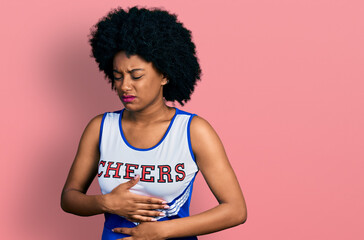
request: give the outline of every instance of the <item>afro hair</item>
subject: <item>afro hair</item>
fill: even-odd
[[[111,11],[95,25],[91,32],[89,41],[92,48],[92,55],[98,64],[100,71],[103,71],[114,89],[113,70],[113,59],[116,53],[121,51],[125,51],[127,55],[138,55],[148,62],[151,62],[157,70],[165,76],[169,81],[164,87],[163,92],[163,97],[168,101],[177,101],[182,105],[189,100],[191,95],[194,90],[197,80],[200,80],[201,70],[196,56],[195,45],[191,39],[191,32],[183,26],[183,24],[177,20],[177,16],[161,9],[151,9],[132,7],[128,11],[118,8]]]

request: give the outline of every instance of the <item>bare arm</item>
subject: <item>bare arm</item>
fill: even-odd
[[[216,133],[208,122],[199,117],[194,117],[191,123],[191,140],[193,151],[195,155],[197,163],[206,181],[214,195],[218,201],[219,205],[209,210],[193,216],[156,223],[141,223],[138,227],[129,229],[123,228],[114,230],[117,232],[120,230],[124,233],[132,236],[124,240],[147,239],[142,237],[149,233],[158,236],[150,239],[162,239],[207,234],[238,225],[245,222],[247,218],[247,213],[245,201],[235,174],[229,162],[222,144]]]
[[[107,212],[123,216],[132,221],[155,221],[154,216],[159,216],[160,212],[153,210],[158,209],[162,209],[167,205],[160,199],[137,195],[127,191],[138,182],[138,178],[133,179],[116,187],[111,193],[103,195],[87,195],[86,193],[91,183],[97,174],[98,164],[100,156],[99,149],[99,132],[102,119],[101,114],[90,121],[85,130],[81,138],[78,150],[61,195],[61,206],[64,211],[82,216],[87,216],[99,214]]]
[[[82,216],[87,216],[99,214],[105,212],[106,208],[103,197],[100,195],[93,195],[95,196],[85,195],[90,185],[97,173],[98,162],[100,154],[98,149],[100,125],[101,125],[102,115],[99,115],[90,121],[85,130],[81,138],[77,153],[74,161],[72,165],[61,196],[61,206],[64,211]]]

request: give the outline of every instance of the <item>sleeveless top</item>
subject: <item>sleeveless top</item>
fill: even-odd
[[[121,121],[124,109],[119,111],[105,113],[101,123],[99,145],[100,151],[100,159],[98,169],[98,179],[102,194],[109,193],[120,184],[129,181],[136,175],[140,176],[139,182],[129,190],[132,192],[140,195],[156,197],[165,200],[170,208],[165,210],[157,210],[165,213],[165,216],[155,218],[159,221],[167,220],[189,216],[189,208],[194,179],[198,171],[191,145],[190,136],[190,124],[192,119],[195,114],[188,113],[175,108],[176,112],[171,121],[168,128],[163,137],[155,146],[145,149],[137,148],[129,144],[126,139],[122,130],[122,123]],[[110,231],[116,227],[135,227],[138,223],[131,222],[120,216],[112,214],[105,213],[105,222],[102,240],[112,240],[130,236]],[[177,238],[179,239],[190,240],[198,239],[195,237]]]

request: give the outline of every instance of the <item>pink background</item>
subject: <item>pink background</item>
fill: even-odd
[[[76,151],[80,136],[87,122],[98,113],[120,109],[121,105],[91,58],[87,35],[91,26],[111,9],[119,5],[124,7],[136,5],[162,7],[177,14],[186,27],[192,30],[204,76],[190,102],[184,109],[196,113],[209,120],[221,137],[244,192],[248,209],[248,219],[245,224],[225,231],[201,237],[199,239],[265,239],[294,240],[321,239],[363,239],[364,189],[363,185],[364,155],[364,27],[363,0],[329,0],[275,1],[269,0],[179,1],[118,1],[24,0],[20,1],[2,1],[0,6],[1,52],[1,157],[0,239],[100,239],[102,229],[103,215],[84,218],[62,212],[59,202],[61,190]],[[192,214],[211,207],[217,203],[199,174],[192,200]],[[99,193],[98,185],[94,183],[90,193]]]

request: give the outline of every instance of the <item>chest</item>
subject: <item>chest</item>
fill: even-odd
[[[190,148],[187,131],[188,116],[177,116],[174,121],[159,124],[155,127],[141,128],[136,127],[130,128],[125,124],[123,124],[111,115],[104,121],[100,143],[100,159],[98,167],[98,180],[103,194],[109,193],[115,187],[130,180],[136,175],[140,175],[140,181],[131,190],[138,194],[159,197],[169,202],[182,195],[193,181],[198,169],[191,153]]]
[[[163,122],[157,123],[146,126],[138,126],[132,125],[127,122],[122,122],[122,130],[125,138],[127,142],[131,145],[136,148],[145,149],[151,148],[157,144],[162,140],[168,129],[169,125],[168,120]]]
[[[109,193],[117,186],[130,180],[136,175],[140,175],[140,180],[131,190],[135,193],[142,195],[152,196],[161,198],[169,202],[176,198],[184,192],[193,180],[198,170],[188,151],[183,151],[175,149],[170,145],[162,144],[150,151],[141,151],[139,152],[131,151],[127,148],[122,148],[118,151],[102,151],[98,169],[98,180],[103,194]]]

